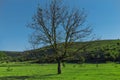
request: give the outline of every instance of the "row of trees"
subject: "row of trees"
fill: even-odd
[[[120,58],[119,60],[120,56],[120,50],[118,46],[118,49],[116,45],[116,47],[112,46],[114,47],[99,47],[98,49],[98,47],[91,49],[90,50],[91,45],[89,48],[81,50],[82,51],[79,51],[75,54],[71,56],[69,56],[63,59],[62,62],[64,61],[67,62],[82,63],[86,62],[90,63],[94,63],[98,62],[99,63],[103,63],[108,61],[119,62]],[[23,61],[26,60],[37,60],[37,62],[42,63],[44,63],[49,62],[47,63],[54,62],[52,63],[57,62],[55,58],[53,58],[54,56],[54,52],[52,48],[46,49],[47,48],[43,49],[40,49],[32,51],[28,52],[30,51],[23,53],[25,54],[20,57],[23,57]],[[71,50],[71,51],[67,53],[70,54],[74,52],[74,50]]]
[[[96,63],[96,62],[98,63],[110,61],[116,62],[120,62],[120,51],[119,46],[115,46],[109,47],[108,46],[100,47],[98,49],[98,47],[91,49],[89,48],[92,47],[93,46],[90,46],[90,47],[82,50],[71,56],[69,56],[63,59],[62,62],[64,61],[67,62],[82,63],[87,62],[92,63]],[[48,45],[49,49],[48,48],[44,48],[38,49],[31,51],[27,51],[20,53],[14,53],[10,55],[8,52],[0,52],[0,59],[1,63],[4,62],[11,61],[15,62],[30,61],[30,60],[34,62],[34,61],[40,63],[53,63],[57,62],[55,58],[53,58],[54,56],[54,50],[50,47]],[[69,51],[71,52],[67,54],[70,54],[74,52],[74,49],[72,48],[73,50]]]
[[[0,63],[5,63],[6,62],[7,63],[11,61],[12,59],[10,56],[6,55],[6,53],[2,51],[0,51]]]

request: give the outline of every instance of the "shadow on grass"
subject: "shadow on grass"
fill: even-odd
[[[51,80],[57,76],[57,74],[48,74],[44,75],[34,75],[35,78],[40,79],[50,79]]]
[[[48,74],[44,75],[40,75],[28,76],[10,76],[0,77],[0,80],[25,80],[29,79],[29,78],[34,80],[35,79],[44,79],[53,78],[58,74]]]
[[[44,75],[40,75],[43,77],[50,77],[58,75],[59,74],[48,74]]]
[[[25,80],[29,78],[31,78],[31,76],[6,76],[4,77],[0,77],[0,80]]]

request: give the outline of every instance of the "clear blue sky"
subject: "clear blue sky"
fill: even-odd
[[[30,48],[30,46],[28,42],[28,38],[31,33],[31,30],[25,26],[27,25],[27,24],[31,22],[32,18],[32,17],[36,11],[36,8],[38,4],[38,2],[44,6],[46,4],[44,3],[50,0],[0,0],[0,50],[17,51],[22,51]],[[87,22],[88,20],[88,23],[93,25],[93,34],[94,32],[97,36],[102,38],[103,39],[116,39],[120,38],[120,0],[65,0],[65,4],[71,7],[81,8],[85,8],[86,11],[88,15]]]

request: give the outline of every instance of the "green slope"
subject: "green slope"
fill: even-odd
[[[108,60],[112,61],[111,60],[113,61],[114,57],[116,62],[116,60],[119,61],[120,55],[120,40],[100,40],[98,41],[82,42],[76,42],[71,46],[70,47],[69,52],[71,53],[75,52],[78,48],[80,48],[82,49],[78,52],[76,53],[79,53],[74,57],[78,56],[76,57],[80,57],[78,54],[84,54],[83,58],[84,57],[87,58],[89,60],[96,58],[96,56],[99,52],[100,58],[104,59],[103,58],[105,59],[103,60]],[[46,50],[46,47],[45,47],[38,49],[29,51],[19,52],[4,51],[5,54],[9,56],[14,57],[24,58],[26,60],[41,59],[45,59],[45,58],[47,59],[53,52],[53,50],[49,48],[49,47],[48,45]],[[86,45],[87,43],[87,47],[84,49],[82,48],[81,47],[81,46]],[[47,53],[47,57],[46,55]]]
[[[70,46],[68,54],[69,53],[74,53],[73,57],[72,55],[74,61],[76,58],[77,60],[81,58],[81,54],[87,61],[91,61],[93,58],[93,62],[94,60],[95,62],[98,55],[99,57],[102,61],[119,61],[120,55],[120,40],[101,40],[97,41],[83,42],[78,42],[72,43],[74,44]],[[46,49],[46,47],[34,50],[24,52],[26,57],[28,58],[26,59],[41,59],[39,60],[47,59],[48,61],[53,58],[51,57],[53,56],[51,56],[53,52],[53,51],[48,45]],[[75,51],[79,48],[80,48],[82,49],[79,52],[75,53]],[[86,45],[88,45],[84,47],[86,48],[81,48],[83,46]],[[60,45],[62,45],[61,43]]]

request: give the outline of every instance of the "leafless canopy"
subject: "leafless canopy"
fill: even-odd
[[[31,23],[29,27],[35,30],[31,38],[31,43],[36,44],[43,45],[41,44],[51,45],[52,49],[54,49],[56,57],[57,60],[61,60],[63,57],[63,56],[65,57],[67,53],[67,50],[71,43],[80,41],[84,38],[85,38],[91,34],[91,30],[90,26],[86,25],[86,17],[87,17],[85,12],[84,9],[72,9],[72,10],[65,6],[64,5],[61,0],[52,0],[50,4],[46,8],[38,6],[37,11],[33,18],[33,22]],[[59,42],[60,43],[64,44],[62,45],[60,46],[63,48],[60,48]],[[63,49],[61,51],[63,52],[60,52],[60,49]]]

